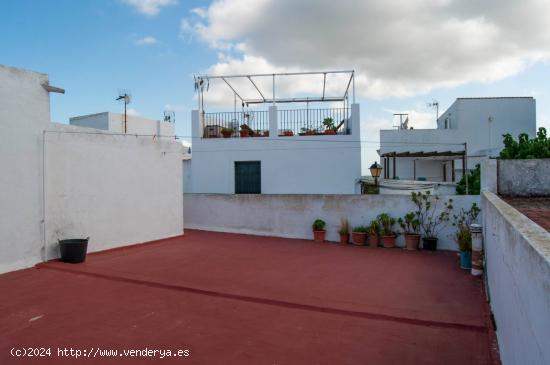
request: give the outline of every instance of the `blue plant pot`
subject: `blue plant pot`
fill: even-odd
[[[461,269],[468,270],[470,270],[472,266],[471,252],[467,251],[460,251],[460,265]]]

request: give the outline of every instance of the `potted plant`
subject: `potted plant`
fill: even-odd
[[[328,135],[335,135],[336,133],[336,127],[335,127],[333,118],[329,117],[325,118],[324,118],[323,122],[322,122],[325,127],[325,129],[324,133]]]
[[[341,220],[339,232],[340,236],[340,243],[343,244],[347,244],[349,241],[350,236],[349,231],[349,223],[347,218],[342,218]]]
[[[361,225],[353,228],[352,233],[352,242],[356,245],[361,246],[365,245],[366,240],[367,236],[367,228]]]
[[[326,222],[320,219],[316,219],[313,223],[312,225],[314,240],[316,242],[324,242],[325,240],[325,236],[326,232],[325,230]]]
[[[405,245],[407,250],[417,250],[419,245],[420,239],[420,225],[415,213],[416,212],[408,212],[403,218],[399,218],[398,222],[402,229],[404,233]]]
[[[450,199],[444,203],[444,206],[439,214],[435,214],[437,213],[440,200],[439,196],[433,195],[429,191],[425,192],[411,192],[411,201],[416,205],[416,209],[415,213],[420,225],[421,230],[424,235],[423,240],[423,249],[433,251],[437,249],[438,234],[444,229],[448,223],[450,218],[450,213],[453,208],[452,204],[454,200]]]
[[[377,216],[377,220],[379,224],[379,230],[380,240],[384,248],[391,248],[395,247],[395,242],[397,237],[397,233],[392,229],[396,222],[395,218],[391,217],[388,213],[383,213]]]
[[[379,241],[379,225],[377,221],[373,219],[373,222],[372,220],[367,228],[368,238],[368,243],[371,248],[375,248],[378,247]]]
[[[291,130],[284,130],[282,136],[286,136],[284,137],[290,136],[294,136],[294,132]]]
[[[269,130],[265,130],[262,132],[262,136],[265,137],[269,137],[270,133]]]
[[[89,237],[82,239],[68,239],[58,240],[59,244],[60,250],[61,261],[69,263],[80,263],[85,261],[89,239]]]
[[[240,133],[240,137],[249,137],[250,135],[250,129],[248,127],[246,128],[243,126],[245,125],[241,126]]]
[[[224,138],[230,138],[234,132],[234,129],[230,128],[225,128],[225,127],[221,129],[221,134],[222,134]]]
[[[474,202],[469,210],[462,209],[458,214],[453,216],[453,224],[456,228],[456,231],[453,237],[459,248],[460,264],[460,268],[468,270],[472,268],[472,260],[471,256],[472,248],[472,235],[470,229],[470,225],[476,221],[481,209]]]
[[[309,126],[303,127],[300,130],[299,136],[304,136],[315,135],[317,131],[316,129],[308,125]]]

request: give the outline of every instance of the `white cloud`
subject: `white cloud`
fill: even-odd
[[[139,39],[137,39],[134,43],[137,45],[150,45],[157,44],[158,42],[158,41],[155,37],[151,36],[146,36],[146,37]]]
[[[132,108],[128,108],[127,111],[127,115],[134,116],[140,116],[140,114],[137,110]]]
[[[470,82],[489,82],[517,74],[534,63],[550,59],[550,34],[547,30],[550,11],[550,2],[538,0],[488,0],[481,2],[473,0],[410,0],[405,2],[394,0],[337,1],[329,0],[216,0],[207,7],[193,10],[188,18],[182,21],[181,31],[195,35],[216,49],[227,54],[207,71],[225,73],[290,70],[346,69],[355,68],[357,72],[356,86],[359,96],[378,98],[390,96],[405,97],[426,92],[436,87],[454,86]]]
[[[155,15],[159,13],[161,8],[164,7],[176,4],[178,2],[175,0],[121,0],[125,3],[135,8],[139,12],[146,15],[151,16]]]

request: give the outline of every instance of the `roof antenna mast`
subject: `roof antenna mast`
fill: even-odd
[[[126,135],[127,131],[127,106],[131,101],[131,95],[129,91],[125,90],[119,90],[118,94],[120,95],[116,98],[117,102],[122,100],[124,104],[124,132]]]

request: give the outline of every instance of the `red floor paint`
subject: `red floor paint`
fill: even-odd
[[[169,363],[216,364],[491,364],[492,360],[481,282],[458,268],[455,253],[434,253],[321,244],[308,241],[187,230],[185,236],[160,242],[89,255],[86,263],[77,265],[50,262],[31,269],[0,275],[0,334],[0,364],[55,363]],[[85,349],[190,349],[190,356],[159,359],[143,357],[91,358],[57,358],[57,347]],[[14,358],[9,353],[13,347],[51,347],[55,354],[48,358]]]

